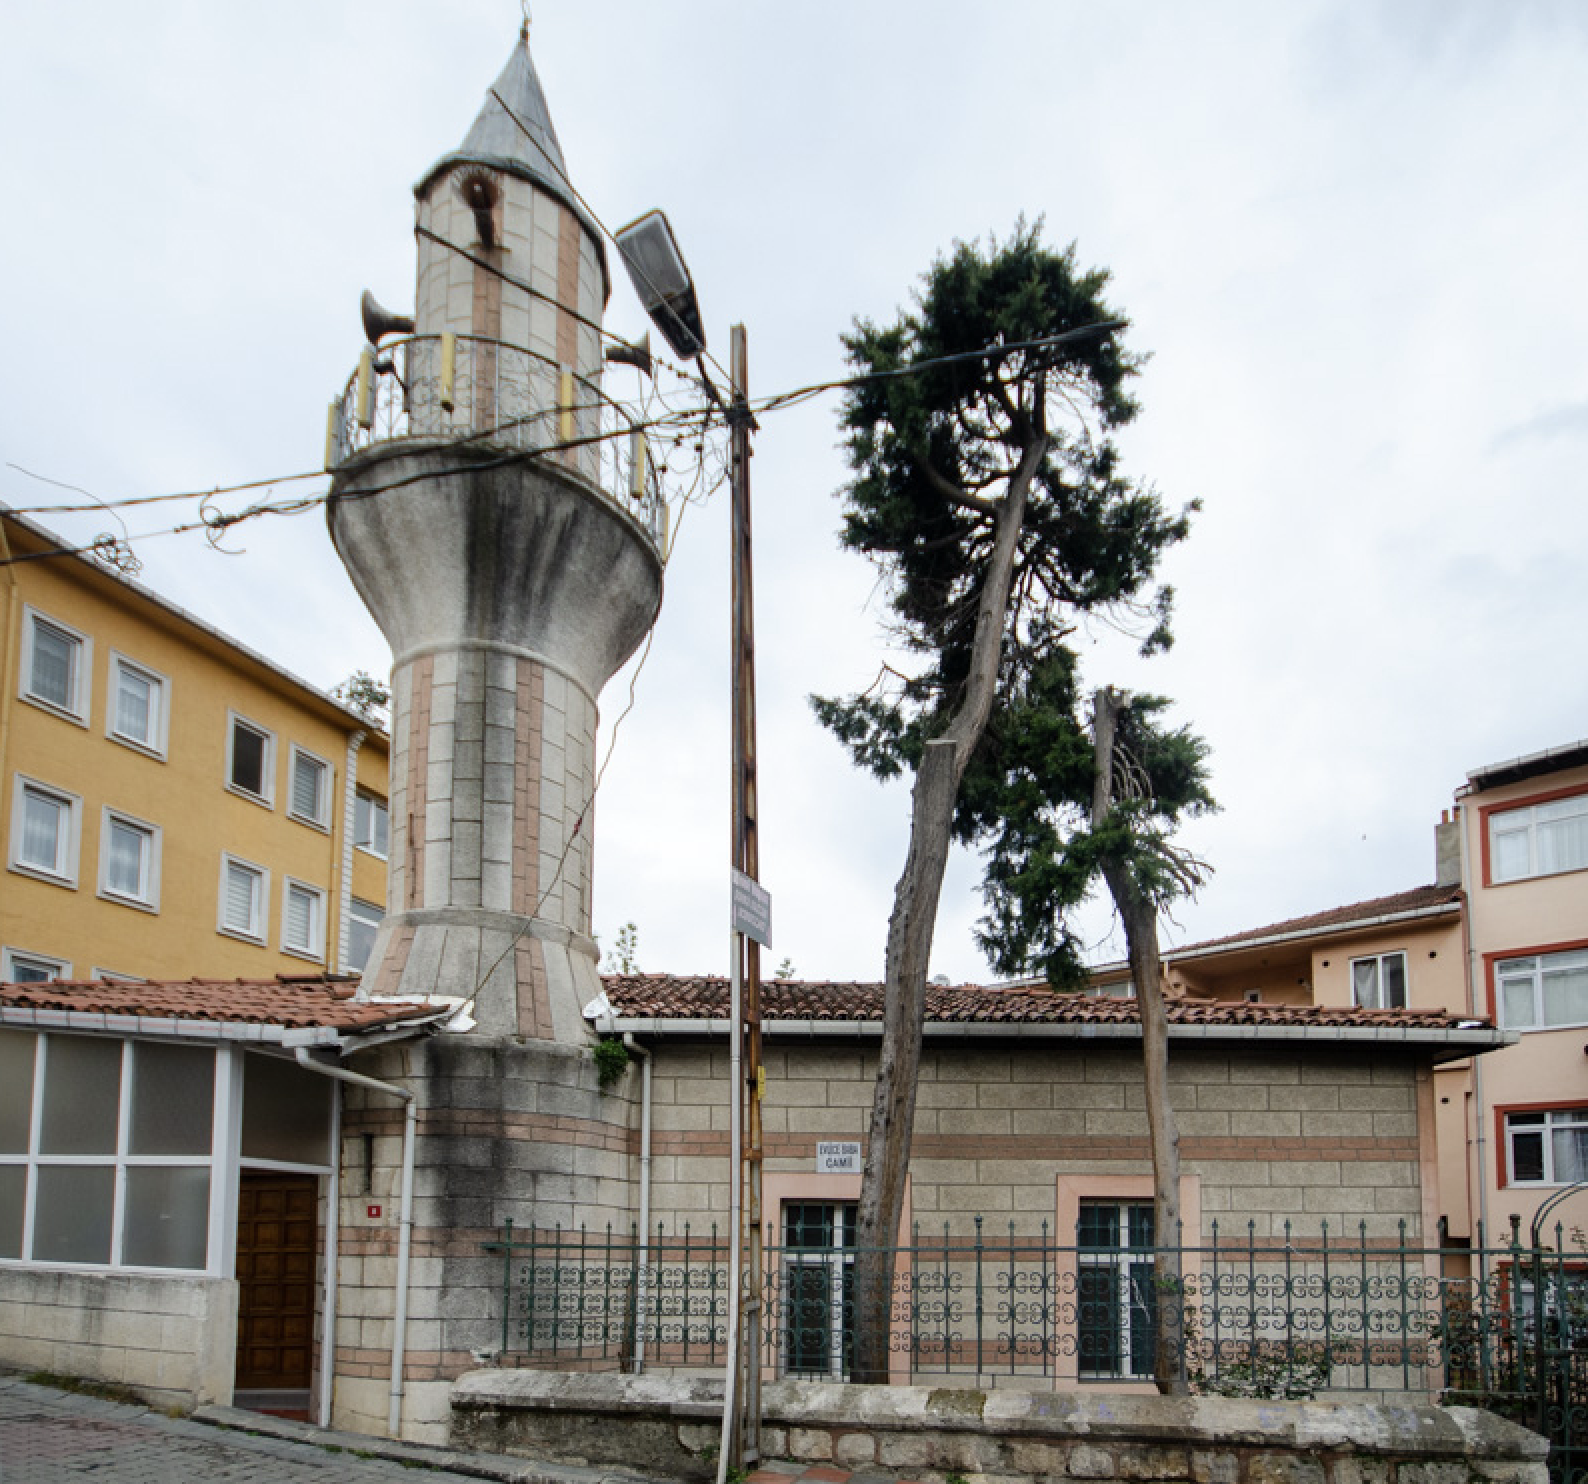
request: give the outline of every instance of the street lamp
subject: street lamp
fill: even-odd
[[[678,357],[686,361],[694,360],[706,350],[706,340],[694,285],[665,213],[654,209],[617,231],[615,241],[643,307]]]
[[[730,433],[732,624],[732,752],[730,886],[730,1093],[730,1216],[731,1250],[726,1375],[717,1482],[725,1484],[729,1470],[759,1457],[760,1412],[761,1120],[762,1071],[759,948],[770,945],[770,900],[759,884],[754,635],[749,470],[754,420],[748,404],[747,337],[742,324],[730,329],[730,400],[725,410]],[[647,212],[614,235],[643,307],[680,359],[698,361],[707,396],[720,407],[723,403],[701,360],[707,345],[694,284],[664,212]]]

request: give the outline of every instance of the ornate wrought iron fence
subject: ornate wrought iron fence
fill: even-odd
[[[1213,1224],[1204,1243],[1177,1247],[1188,1372],[1195,1390],[1258,1397],[1372,1395],[1456,1400],[1490,1406],[1554,1436],[1565,1459],[1588,1431],[1588,1257],[1557,1231],[1555,1246],[1416,1246],[1407,1241],[1404,1223],[1391,1240],[1321,1227],[1305,1236],[1287,1222],[1277,1237]],[[911,1243],[892,1252],[891,1343],[896,1381],[950,1374],[1074,1385],[1149,1377],[1156,1308],[1152,1246],[1139,1231],[1083,1229],[1063,1244],[1044,1225],[1035,1235],[992,1229],[978,1217],[969,1231],[913,1232]],[[503,1361],[552,1368],[720,1367],[726,1356],[728,1253],[720,1231],[677,1231],[507,1230],[489,1249],[501,1256]],[[766,1374],[842,1379],[847,1369],[855,1306],[849,1275],[858,1249],[840,1235],[826,1243],[805,1235],[764,1247],[759,1344]]]
[[[653,538],[661,539],[663,513],[659,482],[642,429],[621,405],[607,397],[598,383],[524,347],[478,336],[415,336],[389,341],[361,360],[332,409],[326,460],[332,467],[371,445],[410,439],[446,438],[557,458],[642,522]]]

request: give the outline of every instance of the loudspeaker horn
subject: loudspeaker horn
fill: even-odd
[[[385,309],[367,288],[363,293],[361,301],[361,312],[363,325],[367,338],[372,345],[377,345],[384,336],[395,334],[412,334],[415,329],[415,320],[410,316],[401,315]]]
[[[638,342],[630,343],[619,340],[605,348],[604,359],[609,362],[627,364],[635,367],[648,377],[653,375],[653,360],[650,341],[650,334],[648,329]]]

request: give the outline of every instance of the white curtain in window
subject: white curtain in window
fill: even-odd
[[[1588,1127],[1568,1127],[1552,1129],[1553,1181],[1559,1184],[1575,1183],[1588,1177]]]
[[[119,671],[116,703],[117,709],[115,729],[119,735],[145,743],[151,741],[152,704],[154,687],[149,677],[124,668]]]
[[[150,840],[146,831],[118,820],[112,820],[109,828],[106,873],[108,890],[127,896],[142,897],[146,890],[146,862]]]
[[[24,793],[22,844],[21,856],[24,863],[51,871],[60,870],[61,845],[66,824],[67,805],[62,801],[28,788]]]
[[[1551,956],[1544,958],[1543,983],[1544,1021],[1548,1025],[1568,1025],[1588,1022],[1588,956],[1570,955]],[[1557,959],[1569,960],[1556,966]]]
[[[1577,869],[1588,866],[1588,802],[1581,798],[1574,798],[1538,806],[1536,831],[1538,856],[1537,871],[1545,874]]]
[[[1502,833],[1497,832],[1493,838],[1493,866],[1495,880],[1502,881],[1518,879],[1530,875],[1529,858],[1529,837],[1526,831],[1509,831]]]
[[[36,623],[33,632],[32,669],[30,688],[33,694],[56,705],[69,708],[74,704],[73,686],[76,640],[43,623]]]
[[[1357,960],[1352,964],[1353,996],[1355,1006],[1363,1008],[1375,1008],[1379,1007],[1378,963],[1376,959]]]

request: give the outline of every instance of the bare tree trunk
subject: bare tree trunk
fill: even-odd
[[[1154,1378],[1161,1394],[1188,1393],[1184,1327],[1179,1137],[1168,1086],[1168,1039],[1157,931],[1158,905],[1143,894],[1119,855],[1105,854],[1100,867],[1121,918],[1142,1026],[1145,1096],[1154,1184],[1154,1300],[1156,1312]],[[1103,825],[1116,804],[1116,748],[1119,713],[1128,707],[1128,699],[1113,689],[1103,689],[1095,696],[1093,718],[1095,767],[1093,828]]]
[[[885,1385],[889,1378],[889,1318],[894,1250],[897,1246],[912,1139],[930,954],[959,785],[971,755],[984,730],[995,698],[1016,552],[1030,484],[1048,448],[1045,435],[1030,443],[997,511],[993,549],[980,598],[970,668],[962,700],[941,737],[927,744],[913,787],[910,843],[904,870],[897,884],[887,943],[883,1034],[857,1214],[854,1272],[854,1339],[851,1380]]]

